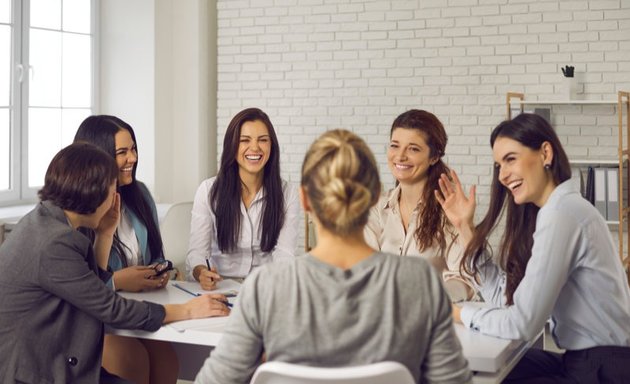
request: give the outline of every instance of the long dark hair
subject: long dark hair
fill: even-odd
[[[240,236],[241,220],[242,182],[239,175],[239,167],[236,159],[240,142],[241,127],[245,122],[260,121],[267,127],[271,143],[271,151],[270,156],[263,170],[264,207],[262,212],[261,241],[261,251],[270,252],[276,246],[279,234],[284,222],[284,208],[285,204],[280,173],[279,154],[280,150],[278,140],[273,126],[267,114],[257,108],[248,108],[235,115],[229,124],[224,137],[220,168],[210,192],[210,200],[211,208],[216,218],[216,222],[221,224],[216,226],[218,246],[222,252],[229,252],[234,250]]]
[[[118,117],[107,115],[88,116],[81,124],[74,138],[75,142],[83,141],[91,143],[101,148],[116,159],[115,134],[122,130],[127,130],[136,144],[136,151],[138,146],[133,128],[127,123]],[[163,258],[163,246],[158,224],[154,219],[153,212],[149,203],[145,198],[139,182],[136,178],[136,172],[139,160],[138,158],[132,172],[132,183],[118,188],[122,201],[140,220],[146,226],[148,234],[148,245],[153,259],[158,258]],[[113,246],[118,252],[122,266],[128,266],[123,247],[126,247],[115,234]]]
[[[432,113],[422,110],[412,109],[401,114],[394,120],[390,132],[390,139],[395,129],[400,128],[417,130],[425,138],[430,151],[429,158],[438,160],[428,168],[427,182],[421,198],[420,210],[417,219],[416,229],[414,236],[419,250],[423,251],[437,244],[440,250],[441,256],[444,257],[446,249],[446,238],[444,229],[448,226],[448,221],[434,194],[434,190],[440,189],[438,182],[441,174],[450,174],[449,169],[442,160],[448,140],[444,127],[438,118]]]
[[[465,251],[461,265],[461,269],[471,275],[478,276],[477,260],[486,252],[490,253],[490,247],[486,240],[495,227],[503,212],[506,208],[506,227],[499,246],[499,264],[507,274],[506,289],[506,297],[508,306],[513,304],[513,294],[523,278],[527,264],[531,256],[536,219],[539,209],[534,203],[515,204],[512,194],[499,182],[499,168],[495,167],[493,173],[489,210],[484,218],[477,226],[474,234]],[[549,171],[556,185],[570,179],[571,173],[569,160],[552,126],[543,118],[535,114],[523,113],[510,120],[501,123],[492,131],[490,143],[493,148],[496,139],[500,137],[512,139],[533,150],[539,150],[545,141],[551,144],[553,152],[553,159]]]

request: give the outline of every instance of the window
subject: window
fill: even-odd
[[[37,190],[41,187],[48,164],[57,151],[70,143],[81,121],[93,111],[93,26],[94,0],[0,0],[0,52],[5,52],[0,57],[0,206],[35,200]]]

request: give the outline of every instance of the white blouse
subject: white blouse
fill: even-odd
[[[130,266],[142,265],[142,257],[138,240],[136,236],[136,233],[126,209],[122,206],[120,220],[117,230],[118,237],[123,245],[124,255],[127,261],[127,265]]]
[[[210,192],[216,176],[202,182],[197,191],[193,202],[189,247],[186,262],[188,280],[194,280],[192,273],[194,268],[198,265],[205,265],[208,258],[220,275],[228,277],[244,278],[255,268],[267,262],[294,257],[296,252],[298,237],[300,208],[297,188],[283,180],[282,186],[285,203],[285,219],[279,234],[276,247],[270,252],[264,252],[260,249],[262,225],[262,213],[264,205],[264,188],[259,190],[248,210],[241,200],[241,231],[235,250],[230,253],[222,253],[218,246],[216,226],[216,218],[211,209],[210,200]]]
[[[456,280],[461,282],[469,288],[472,293],[476,291],[470,279],[462,277],[458,270],[464,250],[457,240],[453,241],[449,233],[445,230],[446,242],[446,251],[444,256],[438,246],[434,245],[422,251],[418,249],[415,234],[417,226],[419,211],[418,206],[414,209],[410,217],[407,230],[403,227],[398,200],[402,189],[398,186],[380,197],[378,202],[371,210],[368,222],[364,230],[365,241],[373,248],[384,252],[402,256],[412,256],[424,258],[432,264],[441,275],[444,281]],[[452,301],[459,301],[469,299],[470,292],[463,285],[446,283],[445,287]]]

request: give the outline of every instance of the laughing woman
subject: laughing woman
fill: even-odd
[[[168,281],[168,274],[163,274],[160,279],[154,276],[155,272],[151,265],[164,260],[161,236],[159,230],[156,207],[154,201],[145,185],[135,178],[138,162],[138,153],[135,133],[130,125],[118,117],[105,115],[87,117],[81,124],[74,138],[75,142],[88,142],[97,146],[112,156],[116,161],[118,168],[118,188],[121,198],[121,219],[115,234],[107,267],[114,273],[108,284],[117,290],[136,292],[159,289],[165,286]],[[109,371],[137,383],[176,383],[178,374],[178,361],[176,353],[170,343],[145,339],[137,339],[107,334],[105,338],[105,344],[103,354],[103,366]]]
[[[297,189],[280,178],[280,149],[274,128],[267,114],[256,108],[249,108],[238,113],[231,121],[225,134],[220,168],[217,176],[203,181],[196,192],[192,213],[190,241],[186,264],[189,278],[198,281],[203,289],[211,290],[222,277],[245,278],[253,269],[273,260],[293,258],[297,247],[299,204]]]
[[[390,170],[396,181],[396,187],[383,196],[372,210],[365,231],[366,240],[373,248],[396,255],[421,257],[429,261],[443,277],[446,289],[452,301],[471,299],[476,294],[472,284],[459,273],[459,264],[463,251],[455,230],[449,223],[434,195],[441,174],[448,172],[448,166],[443,162],[447,141],[447,135],[443,125],[435,115],[423,110],[412,109],[401,114],[393,122],[390,133],[390,141],[387,152],[387,160]]]
[[[542,330],[547,320],[551,318],[552,334],[557,344],[566,351],[564,356],[546,351],[530,349],[505,382],[540,383],[630,383],[630,290],[609,230],[601,214],[580,195],[579,186],[571,177],[569,161],[554,130],[545,119],[533,114],[521,114],[513,119],[499,124],[493,131],[490,138],[495,165],[491,189],[490,208],[484,219],[475,227],[472,223],[475,207],[474,191],[466,196],[456,175],[452,174],[453,185],[444,174],[440,182],[441,192],[436,194],[450,220],[468,245],[461,266],[479,279],[481,293],[487,303],[486,307],[464,305],[462,309],[454,308],[455,319],[482,333],[502,338],[530,340]],[[495,265],[487,240],[505,210],[506,222]]]

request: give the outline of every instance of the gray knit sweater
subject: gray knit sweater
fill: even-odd
[[[322,262],[308,254],[283,263],[271,263],[253,272],[245,281],[223,337],[198,374],[195,383],[248,383],[259,363],[263,349],[268,360],[327,367],[358,365],[387,360],[400,362],[406,366],[418,382],[439,383],[466,383],[471,381],[471,374],[452,326],[451,304],[435,271],[422,259],[376,253],[346,271]]]

